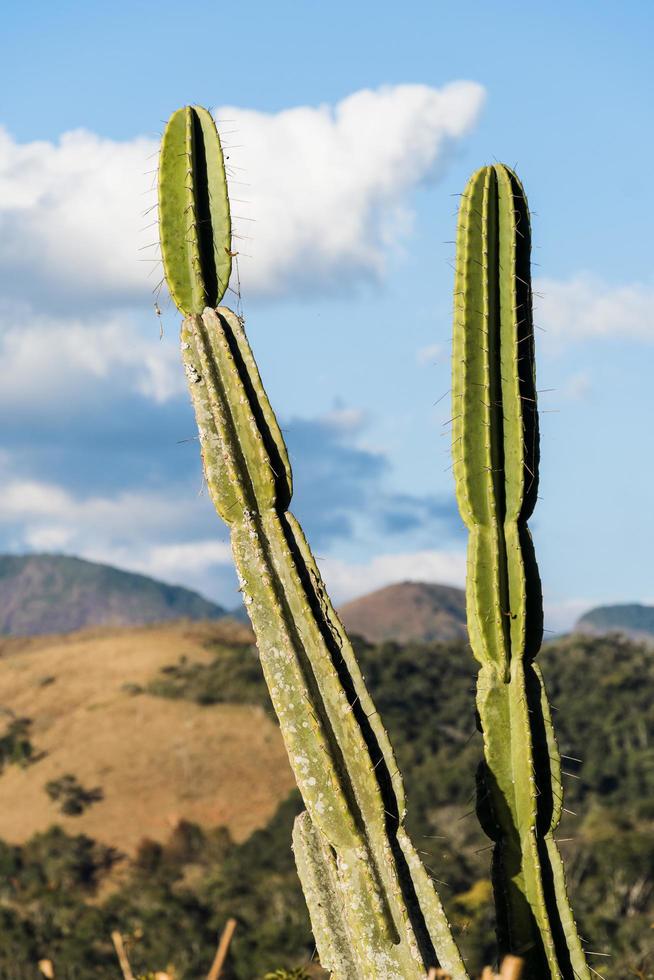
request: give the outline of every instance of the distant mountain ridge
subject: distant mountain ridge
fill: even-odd
[[[21,636],[54,633],[66,633],[92,626],[130,626],[183,618],[194,619],[217,619],[226,615],[226,610],[189,589],[164,583],[142,575],[74,557],[49,554],[35,554],[26,556],[0,555],[0,634]]]
[[[348,632],[362,636],[370,642],[379,643],[390,641],[404,643],[413,641],[422,642],[447,642],[467,639],[465,599],[464,591],[454,587],[426,583],[406,581],[386,587],[340,606],[339,613]]]
[[[636,603],[595,607],[583,615],[576,623],[575,631],[593,635],[603,635],[609,633],[618,632],[635,639],[645,640],[654,643],[654,607]]]

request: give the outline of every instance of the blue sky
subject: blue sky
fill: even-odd
[[[552,628],[566,628],[582,609],[603,601],[654,601],[651,422],[654,417],[654,288],[650,242],[652,133],[651,4],[462,2],[349,3],[283,2],[238,5],[150,3],[33,3],[5,10],[0,113],[0,407],[0,547],[15,552],[52,549],[112,562],[192,586],[230,606],[237,600],[225,532],[202,491],[197,445],[177,354],[178,315],[164,302],[162,342],[150,292],[157,280],[156,251],[138,250],[158,237],[139,214],[153,204],[158,131],[174,108],[191,101],[214,107],[230,156],[242,289],[249,336],[291,449],[296,480],[295,510],[305,525],[338,600],[409,576],[462,585],[465,539],[455,510],[447,433],[452,260],[457,195],[473,169],[496,158],[518,167],[533,208],[539,386],[542,390],[542,496],[532,522]]]

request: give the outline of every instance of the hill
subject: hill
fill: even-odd
[[[654,643],[654,606],[633,603],[596,607],[585,614],[576,622],[575,631],[595,635],[604,635],[610,633],[621,633],[632,638]]]
[[[391,640],[402,643],[411,642],[446,642],[466,638],[465,593],[457,588],[432,584],[413,582],[404,582],[383,588],[343,605],[338,611],[349,633],[361,636],[370,642],[379,643]]]
[[[123,571],[113,567],[68,556],[42,554],[22,556],[0,555],[0,635],[31,635],[70,632],[90,626],[105,625],[109,626],[136,625],[181,618],[198,619],[215,619],[225,615],[225,610],[188,589],[163,583],[146,576]]]
[[[32,976],[34,963],[44,956],[54,960],[57,976],[92,980],[113,980],[117,970],[109,933],[118,927],[130,942],[130,957],[136,974],[175,963],[178,980],[206,975],[217,932],[230,914],[239,920],[228,980],[252,980],[279,966],[307,962],[314,950],[289,844],[293,819],[300,806],[248,628],[224,619],[213,623],[175,623],[136,628],[90,630],[62,637],[6,638],[0,642],[0,737],[0,898],[3,941],[0,945],[0,975]],[[580,927],[594,950],[613,953],[600,972],[609,980],[651,975],[654,958],[651,925],[654,918],[654,771],[650,732],[654,729],[654,661],[649,650],[624,638],[574,635],[549,642],[540,654],[565,763],[565,816],[557,835],[565,852],[570,888]],[[474,817],[475,770],[481,746],[475,723],[473,657],[463,641],[437,644],[356,641],[357,655],[394,745],[408,791],[408,829],[440,885],[450,919],[474,971],[493,956],[489,846]]]
[[[213,624],[178,623],[134,629],[98,629],[60,637],[5,640],[0,649],[0,726],[24,718],[23,731],[31,746],[30,765],[5,765],[0,780],[3,798],[13,803],[0,809],[0,838],[17,844],[57,822],[67,830],[84,833],[132,856],[143,838],[164,841],[181,818],[208,826],[223,825],[240,841],[267,822],[294,785],[276,725],[252,697],[243,705],[242,696],[221,685],[228,703],[207,705],[180,698],[147,693],[150,684],[175,681],[175,670],[207,669],[217,655],[229,655],[251,665],[264,695],[258,660],[249,629],[226,620]],[[70,773],[85,790],[102,795],[79,815],[66,815],[43,787]]]

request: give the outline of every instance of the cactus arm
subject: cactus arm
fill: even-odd
[[[303,812],[296,818],[293,830],[293,847],[298,873],[309,910],[313,932],[321,966],[331,972],[332,980],[354,980],[365,975],[364,970],[365,966],[356,960],[356,947],[348,932],[347,921],[342,904],[341,888],[335,858],[325,838],[313,825],[308,812]]]
[[[544,749],[547,753],[551,772],[552,802],[550,823],[544,838],[551,875],[551,886],[560,915],[560,928],[563,933],[570,952],[570,961],[575,977],[585,977],[589,974],[585,956],[568,896],[564,867],[554,836],[562,815],[563,794],[561,764],[559,749],[553,725],[550,707],[540,666],[535,663],[531,665],[539,687],[544,728]]]
[[[185,316],[202,312],[206,305],[217,306],[228,287],[231,270],[231,221],[222,149],[213,118],[205,109],[197,106],[186,106],[173,114],[164,131],[159,168],[159,219],[162,256],[166,280],[173,299]]]
[[[496,301],[495,292],[489,289],[488,267],[494,254],[495,244],[494,211],[492,205],[493,186],[490,174],[482,170],[474,175],[462,200],[457,238],[457,261],[453,347],[453,451],[457,498],[462,516],[470,532],[469,587],[467,591],[468,621],[474,655],[483,649],[484,662],[491,659],[502,672],[508,668],[507,626],[500,610],[507,608],[504,583],[500,573],[502,545],[495,489],[499,477],[498,444],[492,437],[492,422],[497,414],[497,395],[489,386],[490,358],[494,355],[492,334],[489,325]]]
[[[376,793],[369,802],[369,806],[375,814],[377,826],[385,826],[388,815],[401,822],[404,818],[406,808],[403,783],[388,735],[366,686],[347,634],[332,604],[315,561],[301,527],[292,514],[287,513],[286,518],[292,539],[308,575],[309,584],[307,589],[317,610],[317,620],[326,627],[341,662],[341,684],[349,686],[348,699],[349,705],[356,706],[359,718],[365,718],[365,728],[369,730],[366,742],[376,747],[376,756],[385,762],[381,775],[389,780],[391,792],[387,796],[387,803],[392,803],[393,810],[392,814],[378,806],[379,799]],[[310,648],[316,637],[306,636]],[[348,713],[355,709],[349,706]]]
[[[465,969],[460,952],[454,940],[441,902],[432,880],[428,874],[412,842],[403,827],[398,827],[397,838],[407,863],[415,891],[416,899],[422,911],[427,929],[432,939],[434,947],[438,952],[439,965],[453,980],[466,975]]]
[[[342,904],[352,942],[366,967],[365,980],[418,980],[437,957],[458,980],[467,976],[442,911],[432,895],[424,910],[414,880],[398,834],[405,809],[401,781],[390,747],[340,623],[328,599],[310,550],[296,520],[286,510],[290,495],[290,477],[285,448],[260,381],[240,321],[229,310],[208,310],[186,319],[182,329],[182,351],[197,418],[208,488],[219,512],[230,526],[233,552],[245,602],[256,633],[264,671],[292,765],[314,828],[334,850]],[[436,953],[427,923],[440,915],[440,936],[449,936],[445,951]]]
[[[483,734],[485,762],[481,773],[478,809],[483,827],[496,843],[493,867],[501,951],[526,957],[528,978],[548,975],[559,980],[589,977],[565,892],[561,862],[552,836],[560,803],[560,779],[550,741],[553,737],[543,687],[532,663],[542,638],[542,600],[537,566],[526,521],[533,511],[538,486],[538,440],[529,259],[530,251],[529,217],[525,195],[515,175],[502,165],[482,168],[471,179],[461,201],[458,230],[453,355],[453,453],[458,505],[469,532],[467,596],[470,642],[479,666],[477,705]]]

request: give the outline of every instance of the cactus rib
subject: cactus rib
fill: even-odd
[[[225,308],[187,317],[182,328],[182,350],[198,424],[207,483],[218,512],[230,526],[233,552],[244,600],[257,637],[263,668],[294,772],[310,818],[314,859],[316,834],[334,858],[319,876],[338,890],[343,920],[359,972],[341,976],[333,965],[335,980],[419,980],[437,960],[458,980],[467,976],[434,888],[402,828],[404,801],[402,783],[386,734],[366,688],[347,637],[330,602],[302,530],[289,511],[291,476],[285,446],[260,380],[240,319]],[[316,933],[324,929],[312,886],[307,894]],[[307,824],[296,834],[296,849],[307,855]]]
[[[561,794],[559,757],[541,674],[533,662],[542,641],[542,605],[539,575],[527,522],[535,505],[538,483],[539,443],[530,276],[530,222],[525,194],[515,174],[503,165],[482,167],[470,180],[461,200],[458,225],[453,352],[453,456],[458,506],[469,531],[467,583],[468,628],[472,650],[480,665],[476,701],[483,735],[485,759],[479,774],[478,812],[485,830],[495,842],[493,868],[501,952],[525,957],[527,978],[547,976],[564,980],[590,977],[565,891],[563,869],[553,835],[559,819]]]

